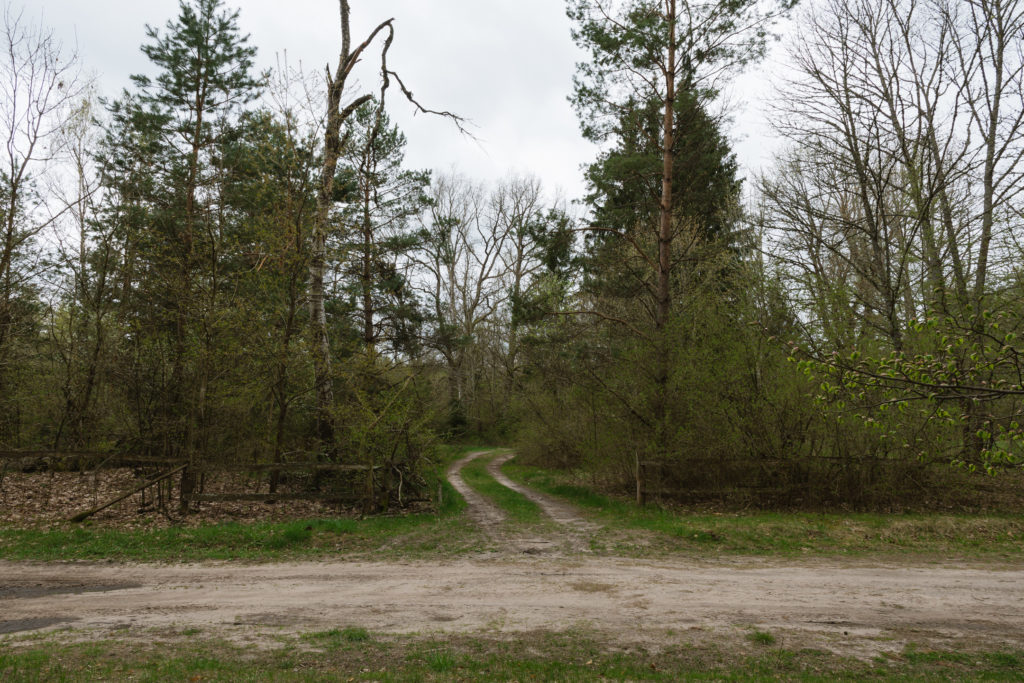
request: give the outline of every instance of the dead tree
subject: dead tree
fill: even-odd
[[[450,119],[465,133],[464,120],[449,112],[429,110],[420,105],[398,75],[388,67],[388,53],[395,37],[394,18],[389,19],[376,26],[362,43],[352,46],[349,0],[339,0],[342,35],[342,48],[336,69],[327,68],[327,112],[324,154],[317,199],[317,213],[313,228],[310,272],[309,295],[314,363],[314,381],[317,400],[317,435],[323,448],[330,452],[334,450],[333,392],[330,347],[325,307],[327,268],[327,237],[331,227],[331,210],[334,203],[335,179],[339,160],[344,144],[341,133],[343,125],[354,112],[374,96],[370,93],[362,93],[343,106],[342,101],[354,69],[374,42],[382,37],[384,41],[380,52],[380,106],[384,107],[385,95],[393,79],[398,83],[404,96],[419,112],[438,115]]]

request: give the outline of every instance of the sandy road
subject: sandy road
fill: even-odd
[[[525,558],[514,560],[425,563],[331,563],[160,567],[150,566],[0,564],[0,629],[11,631],[65,624],[80,628],[142,633],[134,629],[196,627],[238,632],[263,627],[305,630],[358,626],[386,633],[441,632],[492,633],[593,627],[631,641],[692,629],[722,634],[755,627],[796,634],[806,639],[831,639],[862,649],[867,640],[899,647],[903,641],[978,639],[1024,644],[1024,571],[941,568],[813,566],[710,567],[684,562],[645,562],[592,558],[579,561]]]
[[[449,468],[446,475],[450,483],[467,502],[469,516],[487,532],[493,534],[497,526],[505,520],[506,516],[504,512],[489,500],[470,487],[464,480],[461,474],[461,470],[472,461],[488,453],[487,451],[479,451],[470,453],[454,463]]]
[[[501,466],[514,457],[512,452],[503,453],[491,459],[487,466],[488,473],[499,483],[523,495],[538,505],[542,511],[557,527],[558,531],[554,534],[534,528],[524,535],[521,528],[513,532],[504,526],[507,515],[491,501],[478,493],[462,479],[461,470],[467,465],[478,458],[491,455],[492,451],[476,451],[468,454],[453,464],[446,474],[452,485],[467,501],[469,515],[491,539],[498,550],[514,554],[567,553],[572,554],[589,552],[589,535],[599,528],[596,524],[586,521],[570,506],[512,481],[501,470]]]
[[[519,551],[448,562],[329,562],[248,566],[225,564],[177,566],[0,563],[0,634],[69,625],[93,634],[116,630],[117,638],[146,637],[150,630],[198,627],[232,637],[283,629],[297,631],[357,626],[381,633],[425,633],[440,632],[506,634],[533,630],[595,629],[620,642],[679,642],[688,633],[707,638],[740,637],[751,628],[770,629],[792,643],[813,645],[866,656],[885,649],[898,650],[907,642],[948,644],[968,640],[1024,646],[1024,568],[866,566],[837,561],[795,564],[782,561],[717,563],[688,560],[646,561],[593,557],[578,553],[529,555]],[[470,457],[452,469],[453,485],[467,490],[473,518],[492,531],[502,526],[500,511],[465,487],[457,471]],[[585,534],[589,524],[561,503],[546,511],[571,534]]]

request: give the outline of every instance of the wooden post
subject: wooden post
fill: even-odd
[[[374,460],[372,450],[368,448],[368,461],[366,474],[365,487],[363,506],[363,516],[368,515],[375,511],[376,502],[374,474]]]
[[[179,468],[181,472],[179,494],[179,514],[183,515],[188,515],[191,505],[190,497],[195,491],[197,482],[194,457],[190,454],[189,459],[189,464]]]
[[[646,502],[646,485],[643,464],[639,458],[639,454],[637,451],[635,454],[636,480],[636,502],[638,506],[645,506]]]

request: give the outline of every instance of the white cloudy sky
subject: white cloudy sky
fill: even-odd
[[[447,169],[453,166],[479,178],[493,179],[510,172],[532,173],[543,179],[547,187],[577,198],[584,192],[580,166],[593,158],[596,150],[580,136],[577,121],[567,100],[575,63],[581,56],[570,39],[570,26],[561,0],[353,0],[353,38],[359,37],[385,18],[395,17],[397,32],[391,63],[425,106],[453,111],[473,121],[477,142],[460,136],[450,123],[431,117],[413,116],[410,108],[394,98],[391,113],[410,139],[407,160],[413,168]],[[29,15],[41,8],[43,20],[70,46],[76,44],[85,65],[97,73],[102,94],[114,95],[129,84],[129,74],[150,72],[148,62],[139,50],[146,23],[160,27],[177,14],[178,0],[26,0]],[[337,61],[340,37],[337,0],[227,0],[241,10],[240,25],[260,50],[260,64],[269,68],[285,50],[292,65],[301,62],[307,71]],[[739,80],[729,97],[737,106],[733,132],[740,161],[748,171],[765,162],[769,148],[759,100],[766,92],[764,75],[754,74]]]

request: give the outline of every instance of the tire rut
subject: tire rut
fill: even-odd
[[[487,471],[498,483],[522,495],[539,506],[542,512],[556,524],[564,533],[553,537],[549,534],[527,537],[502,536],[500,532],[507,515],[493,503],[467,485],[460,473],[462,468],[477,458],[490,454],[494,451],[480,451],[469,454],[452,465],[448,471],[449,481],[466,499],[470,515],[493,539],[522,553],[539,554],[558,549],[567,550],[574,553],[590,553],[590,536],[601,527],[584,519],[570,506],[513,481],[501,471],[501,467],[514,457],[516,453],[506,453],[493,458],[487,465]]]
[[[465,500],[468,506],[467,513],[488,535],[494,537],[498,529],[506,519],[506,513],[467,484],[460,473],[463,467],[482,455],[486,455],[487,451],[476,451],[468,454],[451,465],[446,474],[448,481]]]

